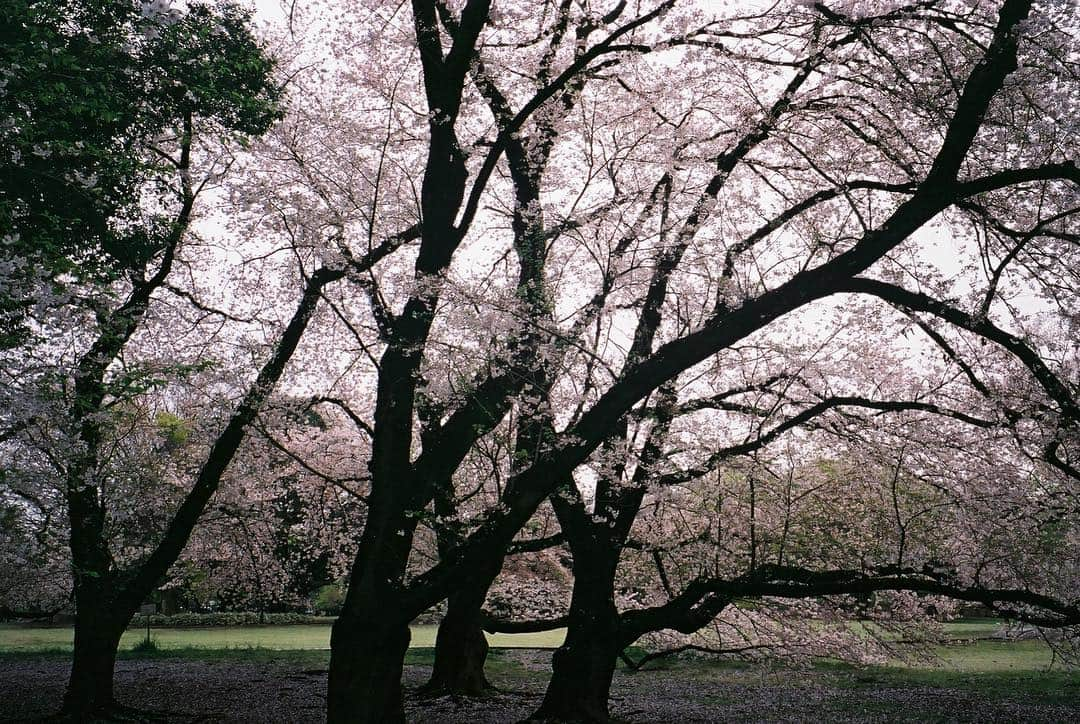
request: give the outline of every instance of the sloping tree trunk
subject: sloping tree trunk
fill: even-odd
[[[481,624],[482,617],[481,610],[490,581],[456,591],[448,597],[446,614],[440,623],[436,639],[434,664],[430,679],[421,692],[427,695],[455,694],[469,696],[481,696],[493,690],[483,673],[489,646]]]
[[[407,621],[389,620],[385,614],[375,611],[368,615],[342,615],[333,625],[328,687],[328,722],[404,722],[404,714],[401,681],[404,658],[409,645],[411,635]]]
[[[451,694],[466,696],[482,696],[492,689],[483,672],[489,646],[482,626],[482,606],[491,585],[501,569],[502,558],[485,573],[477,575],[476,579],[462,584],[447,597],[447,610],[437,630],[432,676],[420,692],[423,696],[437,696]],[[437,519],[451,520],[457,517],[458,513],[451,480],[447,479],[434,486],[433,504]],[[452,554],[454,547],[462,542],[459,533],[451,526],[442,525],[436,530],[439,553],[442,557]]]
[[[449,595],[447,613],[440,625],[436,641],[435,660],[431,679],[422,691],[428,695],[457,694],[469,696],[482,695],[496,688],[486,681],[483,670],[488,650],[485,632],[512,633],[530,633],[553,630],[566,625],[567,618],[520,622],[495,621],[482,611],[482,607],[488,591],[498,574],[504,559],[500,558],[494,573],[473,583],[468,583]],[[532,552],[544,550],[564,542],[564,535],[560,535],[520,542],[510,547],[508,554]]]
[[[277,382],[305,330],[325,284],[341,277],[341,272],[320,270],[309,278],[302,297],[271,358],[266,363],[212,447],[196,479],[149,557],[129,569],[117,568],[111,554],[106,529],[106,513],[93,480],[98,463],[102,434],[95,411],[104,403],[104,366],[98,358],[114,358],[134,329],[139,316],[130,314],[119,338],[104,334],[86,358],[79,379],[73,417],[81,422],[80,434],[86,450],[68,473],[67,489],[76,611],[73,663],[63,714],[81,722],[93,714],[118,709],[113,696],[114,665],[120,638],[142,601],[148,597],[181,554],[195,526],[245,436],[245,430]]]
[[[619,626],[619,616],[614,600],[614,579],[618,556],[607,551],[585,551],[574,559],[574,584],[566,640],[554,653],[552,661],[552,675],[542,703],[528,721],[585,722],[605,722],[609,721],[608,698],[618,655],[623,647]]]

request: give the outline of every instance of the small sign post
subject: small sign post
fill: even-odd
[[[149,648],[151,639],[150,634],[151,620],[150,618],[151,614],[156,613],[156,604],[152,603],[142,604],[140,611],[146,618],[146,644]]]

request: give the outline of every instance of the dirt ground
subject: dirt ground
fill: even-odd
[[[621,671],[616,674],[611,703],[612,716],[627,722],[845,722],[933,721],[938,722],[1033,722],[1060,723],[1080,721],[1080,708],[1029,702],[1003,692],[989,701],[970,691],[913,687],[891,688],[863,688],[825,685],[819,677],[781,681],[764,675],[741,682],[674,671],[627,673]],[[303,669],[299,665],[186,660],[130,660],[117,662],[116,694],[122,703],[155,713],[135,721],[196,722],[323,722],[327,674],[324,669]],[[410,690],[422,684],[430,669],[425,666],[406,666],[407,706],[410,721],[429,723],[490,723],[519,721],[532,711],[542,696],[550,653],[523,651],[505,655],[514,659],[492,680],[503,692],[479,701],[445,697],[419,702]],[[59,708],[68,666],[61,660],[0,660],[0,721],[26,721],[46,718]]]

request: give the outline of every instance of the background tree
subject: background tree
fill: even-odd
[[[157,294],[184,294],[169,283],[192,221],[196,197],[228,167],[227,141],[263,133],[279,115],[280,91],[271,77],[272,63],[248,30],[248,15],[232,6],[191,5],[183,13],[156,4],[13,3],[14,28],[56,58],[45,63],[15,64],[4,98],[21,110],[12,133],[45,158],[68,159],[43,166],[30,155],[11,154],[21,184],[5,190],[3,206],[9,241],[4,251],[19,283],[35,294],[32,309],[18,293],[4,304],[19,311],[7,330],[40,329],[43,344],[11,332],[27,343],[11,350],[5,364],[6,384],[23,396],[7,425],[44,451],[61,482],[67,513],[76,606],[75,656],[64,710],[76,718],[113,707],[112,670],[119,637],[134,613],[176,559],[243,437],[244,429],[283,370],[327,278],[324,271],[307,280],[306,293],[267,362],[217,438],[166,527],[135,548],[111,549],[110,540],[127,521],[115,478],[129,472],[113,464],[112,445],[123,437],[125,400],[144,394],[185,369],[141,363],[127,356]],[[50,345],[62,332],[70,334],[71,347]],[[10,100],[13,86],[35,89]],[[65,174],[58,185],[48,180],[57,167]],[[75,139],[85,125],[90,146]],[[37,53],[14,44],[13,53]]]
[[[280,90],[266,80],[272,64],[243,36],[247,16],[235,6],[195,4],[183,14],[165,2],[142,4],[117,0],[104,2],[11,0],[4,3],[4,83],[0,95],[3,111],[4,171],[0,189],[0,225],[5,234],[4,334],[10,345],[30,332],[23,323],[29,306],[42,304],[42,294],[78,293],[79,284],[105,288],[147,265],[166,251],[175,221],[184,226],[182,193],[177,188],[150,190],[152,183],[176,183],[175,173],[191,168],[181,149],[190,147],[195,122],[219,124],[221,128],[247,134],[262,132],[276,117]],[[207,61],[207,56],[228,50],[227,59]]]

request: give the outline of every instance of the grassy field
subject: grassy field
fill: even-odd
[[[917,661],[896,661],[884,666],[861,667],[841,662],[822,660],[814,665],[815,672],[841,686],[867,687],[883,685],[943,687],[998,691],[1019,690],[1055,698],[1058,694],[1073,702],[1080,698],[1080,673],[1050,666],[1055,663],[1051,650],[1041,640],[1003,641],[986,639],[1000,628],[999,621],[979,620],[945,624],[945,634],[956,643],[935,647],[933,658]],[[162,658],[260,662],[284,662],[325,667],[329,658],[329,625],[311,625],[152,629],[151,635],[157,651],[139,652],[134,647],[145,639],[145,630],[130,630],[123,636],[120,655],[122,659]],[[66,657],[72,648],[72,629],[64,627],[40,627],[17,624],[0,624],[0,658]],[[756,668],[740,662],[676,659],[659,661],[652,667],[676,671],[691,676],[741,675]],[[565,629],[538,634],[488,635],[494,649],[488,667],[501,668],[500,648],[554,648],[562,643]],[[413,626],[409,664],[431,664],[436,626]]]
[[[151,638],[162,650],[205,649],[210,650],[255,648],[273,650],[329,650],[330,625],[311,624],[307,625],[291,625],[190,628],[156,628],[151,630]],[[0,653],[23,653],[68,651],[72,648],[73,630],[69,627],[37,627],[18,624],[0,624]],[[562,643],[566,630],[560,629],[555,631],[533,634],[499,634],[487,636],[492,646],[508,648],[555,648]],[[418,648],[434,647],[436,626],[412,626],[412,646]],[[121,641],[121,649],[129,649],[145,639],[145,629],[131,629],[125,633]]]
[[[963,620],[943,625],[944,633],[951,643],[934,647],[929,658],[918,660],[894,660],[885,665],[863,666],[832,660],[818,660],[813,664],[809,679],[831,687],[868,691],[878,689],[930,689],[975,692],[990,701],[1004,700],[1011,697],[1024,697],[1039,703],[1080,707],[1080,669],[1065,667],[1042,640],[987,640],[1003,626],[997,620]],[[744,683],[756,676],[770,677],[777,683],[798,684],[807,675],[807,671],[779,666],[764,673],[760,667],[735,661],[714,660],[682,661],[660,664],[673,674],[710,681],[726,680]]]
[[[901,721],[1020,721],[1047,724],[1080,720],[1080,672],[1056,666],[1047,671],[1053,655],[1043,642],[987,640],[1001,626],[995,621],[967,621],[946,625],[945,634],[953,643],[937,647],[931,659],[876,666],[860,666],[822,659],[805,668],[780,664],[765,666],[736,661],[678,656],[654,662],[644,671],[632,672],[620,663],[613,688],[613,707],[622,708],[630,721],[639,716],[657,721],[700,720],[703,711],[722,720],[778,719],[858,722]],[[147,652],[133,648],[146,634],[130,630],[119,653],[121,677],[126,694],[135,704],[166,709],[194,679],[216,694],[205,704],[211,718],[233,709],[246,712],[251,700],[266,697],[296,713],[297,721],[321,710],[329,658],[327,625],[232,627],[152,630],[157,647]],[[507,706],[517,712],[506,721],[521,719],[538,704],[551,672],[549,649],[561,643],[563,631],[540,635],[496,637],[485,668],[489,679],[505,693],[496,698],[435,705],[415,700],[409,721],[496,721],[489,709]],[[34,691],[20,702],[27,717],[45,716],[60,704],[71,650],[71,629],[0,625],[0,701]],[[434,626],[416,626],[404,676],[410,691],[425,681],[433,661]],[[231,683],[237,671],[247,683],[238,688]]]

